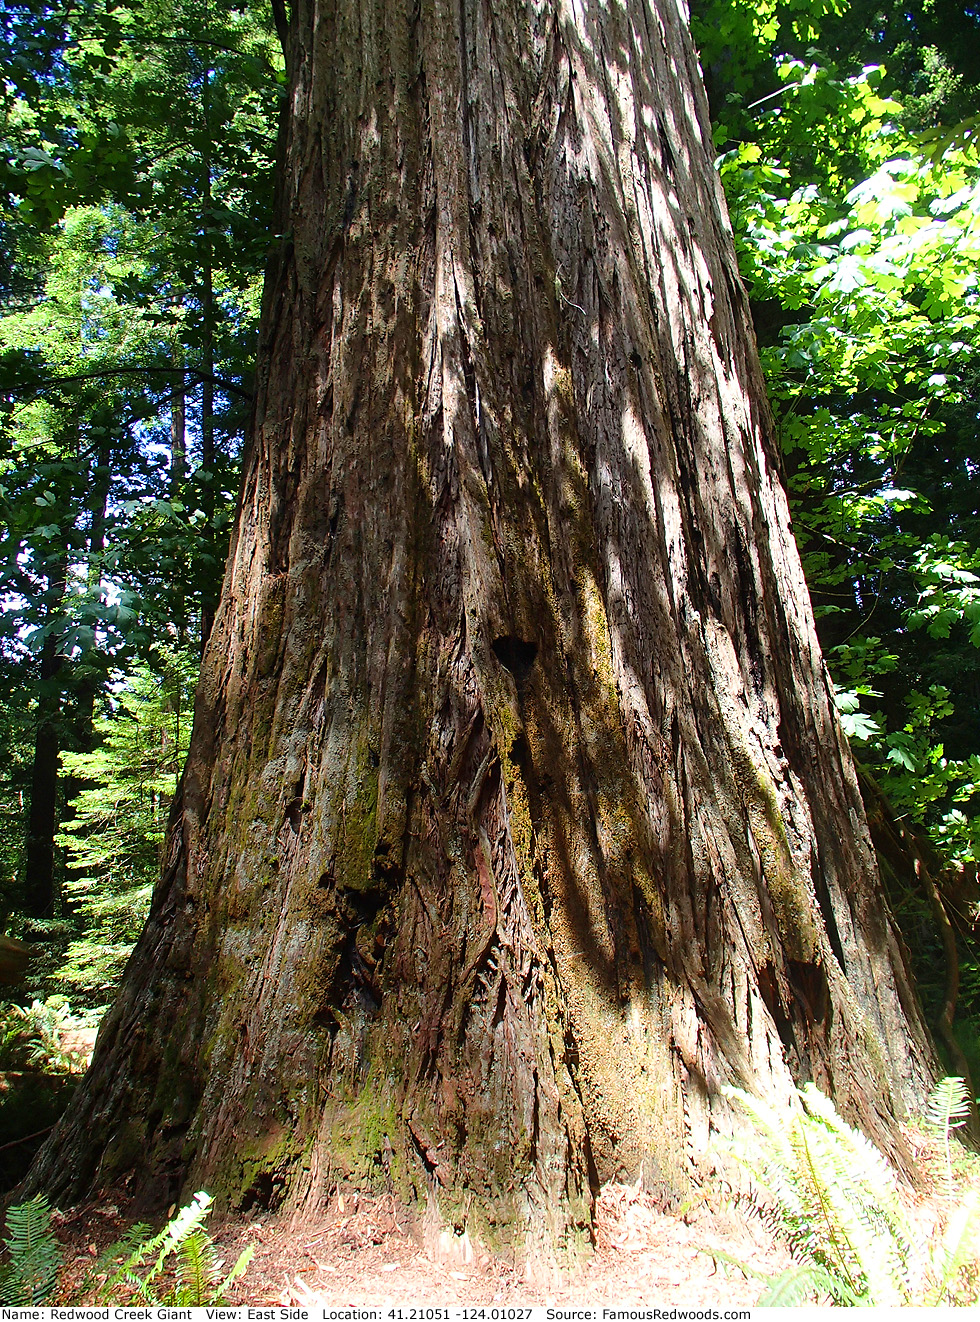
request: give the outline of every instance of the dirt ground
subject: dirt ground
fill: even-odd
[[[519,1269],[491,1257],[464,1237],[409,1225],[392,1198],[375,1199],[337,1190],[319,1220],[301,1224],[269,1214],[208,1225],[225,1273],[249,1244],[255,1254],[227,1300],[233,1304],[313,1307],[458,1306],[639,1305],[727,1310],[754,1307],[768,1279],[791,1265],[787,1250],[756,1217],[746,1216],[716,1189],[707,1191],[677,1213],[665,1212],[654,1197],[630,1185],[609,1184],[602,1191],[596,1207],[596,1242],[593,1254],[575,1269],[540,1266]],[[103,1199],[54,1215],[54,1228],[64,1250],[65,1263],[55,1301],[77,1305],[94,1302],[104,1278],[98,1276],[98,1256],[120,1239],[135,1219],[124,1204]],[[920,1182],[918,1190],[906,1189],[907,1210],[918,1220],[925,1241],[944,1216],[944,1160],[939,1142],[906,1127]],[[965,1184],[980,1188],[980,1162],[971,1156]],[[91,1051],[91,1041],[72,1043],[82,1057]]]
[[[255,1253],[242,1279],[233,1286],[228,1303],[283,1306],[490,1305],[632,1304],[732,1308],[753,1306],[764,1283],[711,1253],[717,1252],[767,1276],[787,1267],[790,1257],[757,1220],[749,1220],[717,1199],[696,1198],[681,1214],[665,1213],[652,1196],[628,1185],[610,1184],[601,1192],[596,1211],[595,1252],[575,1270],[536,1266],[522,1270],[494,1259],[464,1238],[411,1228],[391,1198],[378,1200],[336,1192],[319,1221],[298,1226],[269,1214],[207,1226],[227,1271],[248,1244]],[[98,1258],[109,1246],[117,1243],[136,1219],[124,1201],[109,1198],[53,1214],[53,1226],[66,1260],[54,1302],[81,1305],[94,1302],[99,1291]],[[91,1055],[95,1029],[66,1035],[62,1046],[78,1055],[81,1068]]]
[[[790,1265],[789,1254],[758,1218],[745,1215],[715,1186],[675,1213],[663,1211],[655,1198],[630,1185],[610,1184],[603,1189],[596,1208],[595,1252],[577,1269],[519,1269],[490,1257],[464,1237],[409,1223],[391,1198],[375,1199],[337,1190],[317,1221],[298,1224],[267,1213],[208,1225],[225,1273],[248,1244],[255,1250],[244,1277],[233,1286],[227,1303],[292,1307],[493,1306],[630,1306],[732,1309],[753,1308],[765,1288],[765,1281]],[[53,1303],[94,1304],[106,1277],[99,1277],[99,1255],[119,1240],[135,1219],[125,1206],[103,1200],[53,1215],[54,1228],[64,1250],[65,1265]],[[949,1216],[952,1193],[946,1187],[945,1160],[940,1143],[906,1127],[919,1178],[918,1187],[903,1189],[904,1209],[918,1225],[924,1245]],[[980,1160],[959,1148],[957,1187],[980,1188]]]
[[[788,1265],[788,1255],[758,1223],[702,1202],[679,1216],[659,1211],[654,1198],[624,1184],[604,1188],[597,1208],[597,1244],[592,1258],[573,1271],[550,1269],[519,1270],[488,1257],[466,1239],[444,1234],[427,1247],[401,1223],[392,1199],[372,1200],[337,1193],[320,1222],[297,1227],[268,1216],[211,1227],[226,1270],[248,1243],[256,1251],[244,1277],[233,1288],[229,1303],[292,1306],[488,1305],[635,1304],[677,1306],[751,1307],[763,1286],[727,1262],[712,1258],[713,1249],[768,1275]],[[58,1295],[77,1304],[90,1300],[98,1283],[90,1277],[97,1255],[122,1234],[129,1221],[115,1205],[97,1204],[75,1209],[56,1225],[69,1262]]]

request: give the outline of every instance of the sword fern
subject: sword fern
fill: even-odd
[[[794,1266],[769,1281],[759,1306],[788,1306],[818,1299],[840,1305],[931,1306],[949,1302],[976,1302],[980,1255],[980,1196],[973,1190],[949,1213],[942,1236],[927,1244],[903,1202],[898,1176],[871,1142],[841,1119],[831,1102],[810,1083],[801,1090],[787,1114],[735,1088],[725,1092],[750,1114],[756,1133],[752,1142],[729,1150],[749,1178],[749,1189],[740,1195],[787,1243]],[[947,1106],[947,1117],[956,1107]]]

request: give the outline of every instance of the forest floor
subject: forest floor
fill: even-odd
[[[751,1307],[758,1299],[763,1283],[711,1254],[722,1253],[767,1276],[789,1265],[788,1255],[759,1222],[701,1200],[682,1215],[662,1212],[654,1198],[626,1184],[605,1186],[597,1205],[595,1252],[574,1270],[536,1267],[519,1269],[487,1256],[464,1239],[444,1235],[427,1246],[424,1235],[409,1233],[390,1197],[378,1200],[336,1194],[320,1220],[297,1226],[268,1215],[210,1227],[226,1271],[247,1244],[255,1253],[242,1280],[234,1285],[228,1302],[248,1305],[386,1307],[404,1305],[448,1306],[613,1305]],[[129,1220],[116,1205],[90,1204],[58,1219],[57,1232],[66,1250],[67,1269],[63,1272],[58,1296],[77,1305],[88,1302],[95,1294],[90,1276],[96,1256],[123,1233]]]
[[[705,1187],[679,1211],[665,1211],[656,1198],[635,1186],[609,1183],[602,1191],[596,1205],[594,1253],[572,1270],[534,1264],[521,1269],[492,1257],[470,1241],[422,1224],[410,1225],[392,1197],[379,1199],[337,1190],[318,1219],[301,1222],[267,1213],[212,1223],[208,1228],[225,1272],[249,1244],[254,1254],[243,1277],[233,1285],[228,1303],[273,1306],[380,1308],[404,1306],[628,1306],[735,1309],[755,1306],[769,1279],[791,1264],[786,1247],[757,1216],[747,1216],[717,1184]],[[95,1302],[106,1277],[98,1275],[100,1255],[121,1239],[135,1219],[123,1200],[102,1199],[53,1215],[54,1228],[65,1258],[54,1302],[81,1305]],[[903,1127],[915,1161],[919,1188],[906,1188],[903,1200],[927,1242],[949,1212],[941,1144],[918,1130]],[[966,1164],[958,1183],[980,1188],[980,1161],[959,1149]],[[92,1050],[88,1039],[70,1045],[83,1056]]]
[[[475,1307],[644,1307],[725,1310],[754,1307],[769,1279],[790,1265],[788,1251],[757,1216],[748,1216],[716,1185],[707,1187],[678,1212],[664,1211],[653,1196],[629,1185],[607,1184],[596,1206],[594,1253],[575,1269],[518,1268],[484,1254],[465,1237],[409,1223],[392,1198],[376,1199],[337,1190],[317,1219],[300,1223],[267,1213],[216,1222],[208,1226],[225,1273],[249,1244],[254,1254],[245,1274],[232,1288],[227,1303],[308,1308]],[[134,1219],[126,1205],[103,1200],[54,1214],[54,1227],[65,1256],[54,1303],[127,1303],[127,1297],[100,1299],[99,1257],[127,1231]],[[980,1188],[980,1159],[954,1144],[955,1195],[947,1186],[942,1144],[915,1129],[903,1127],[914,1157],[918,1188],[903,1185],[902,1202],[924,1245],[934,1241],[964,1190]],[[973,1264],[969,1298],[974,1299],[980,1268]]]

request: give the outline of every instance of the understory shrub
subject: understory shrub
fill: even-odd
[[[831,1101],[812,1084],[805,1085],[788,1115],[735,1088],[725,1091],[749,1113],[755,1132],[751,1138],[726,1149],[749,1178],[736,1197],[787,1243],[794,1265],[768,1281],[759,1306],[790,1306],[814,1302],[841,1305],[910,1306],[971,1305],[980,1302],[980,1191],[976,1187],[956,1197],[948,1196],[931,1234],[925,1234],[903,1198],[899,1176],[871,1142],[841,1119]],[[929,1119],[934,1129],[942,1125],[944,1144],[957,1117],[959,1090],[944,1080],[930,1100]]]

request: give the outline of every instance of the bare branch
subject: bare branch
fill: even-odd
[[[225,378],[212,374],[202,372],[192,367],[179,368],[171,367],[133,367],[114,368],[47,378],[32,385],[2,387],[2,394],[40,393],[47,388],[79,381],[94,380],[121,375],[152,375],[181,376],[203,382],[210,382],[226,392],[250,401],[253,397],[252,393]]]

